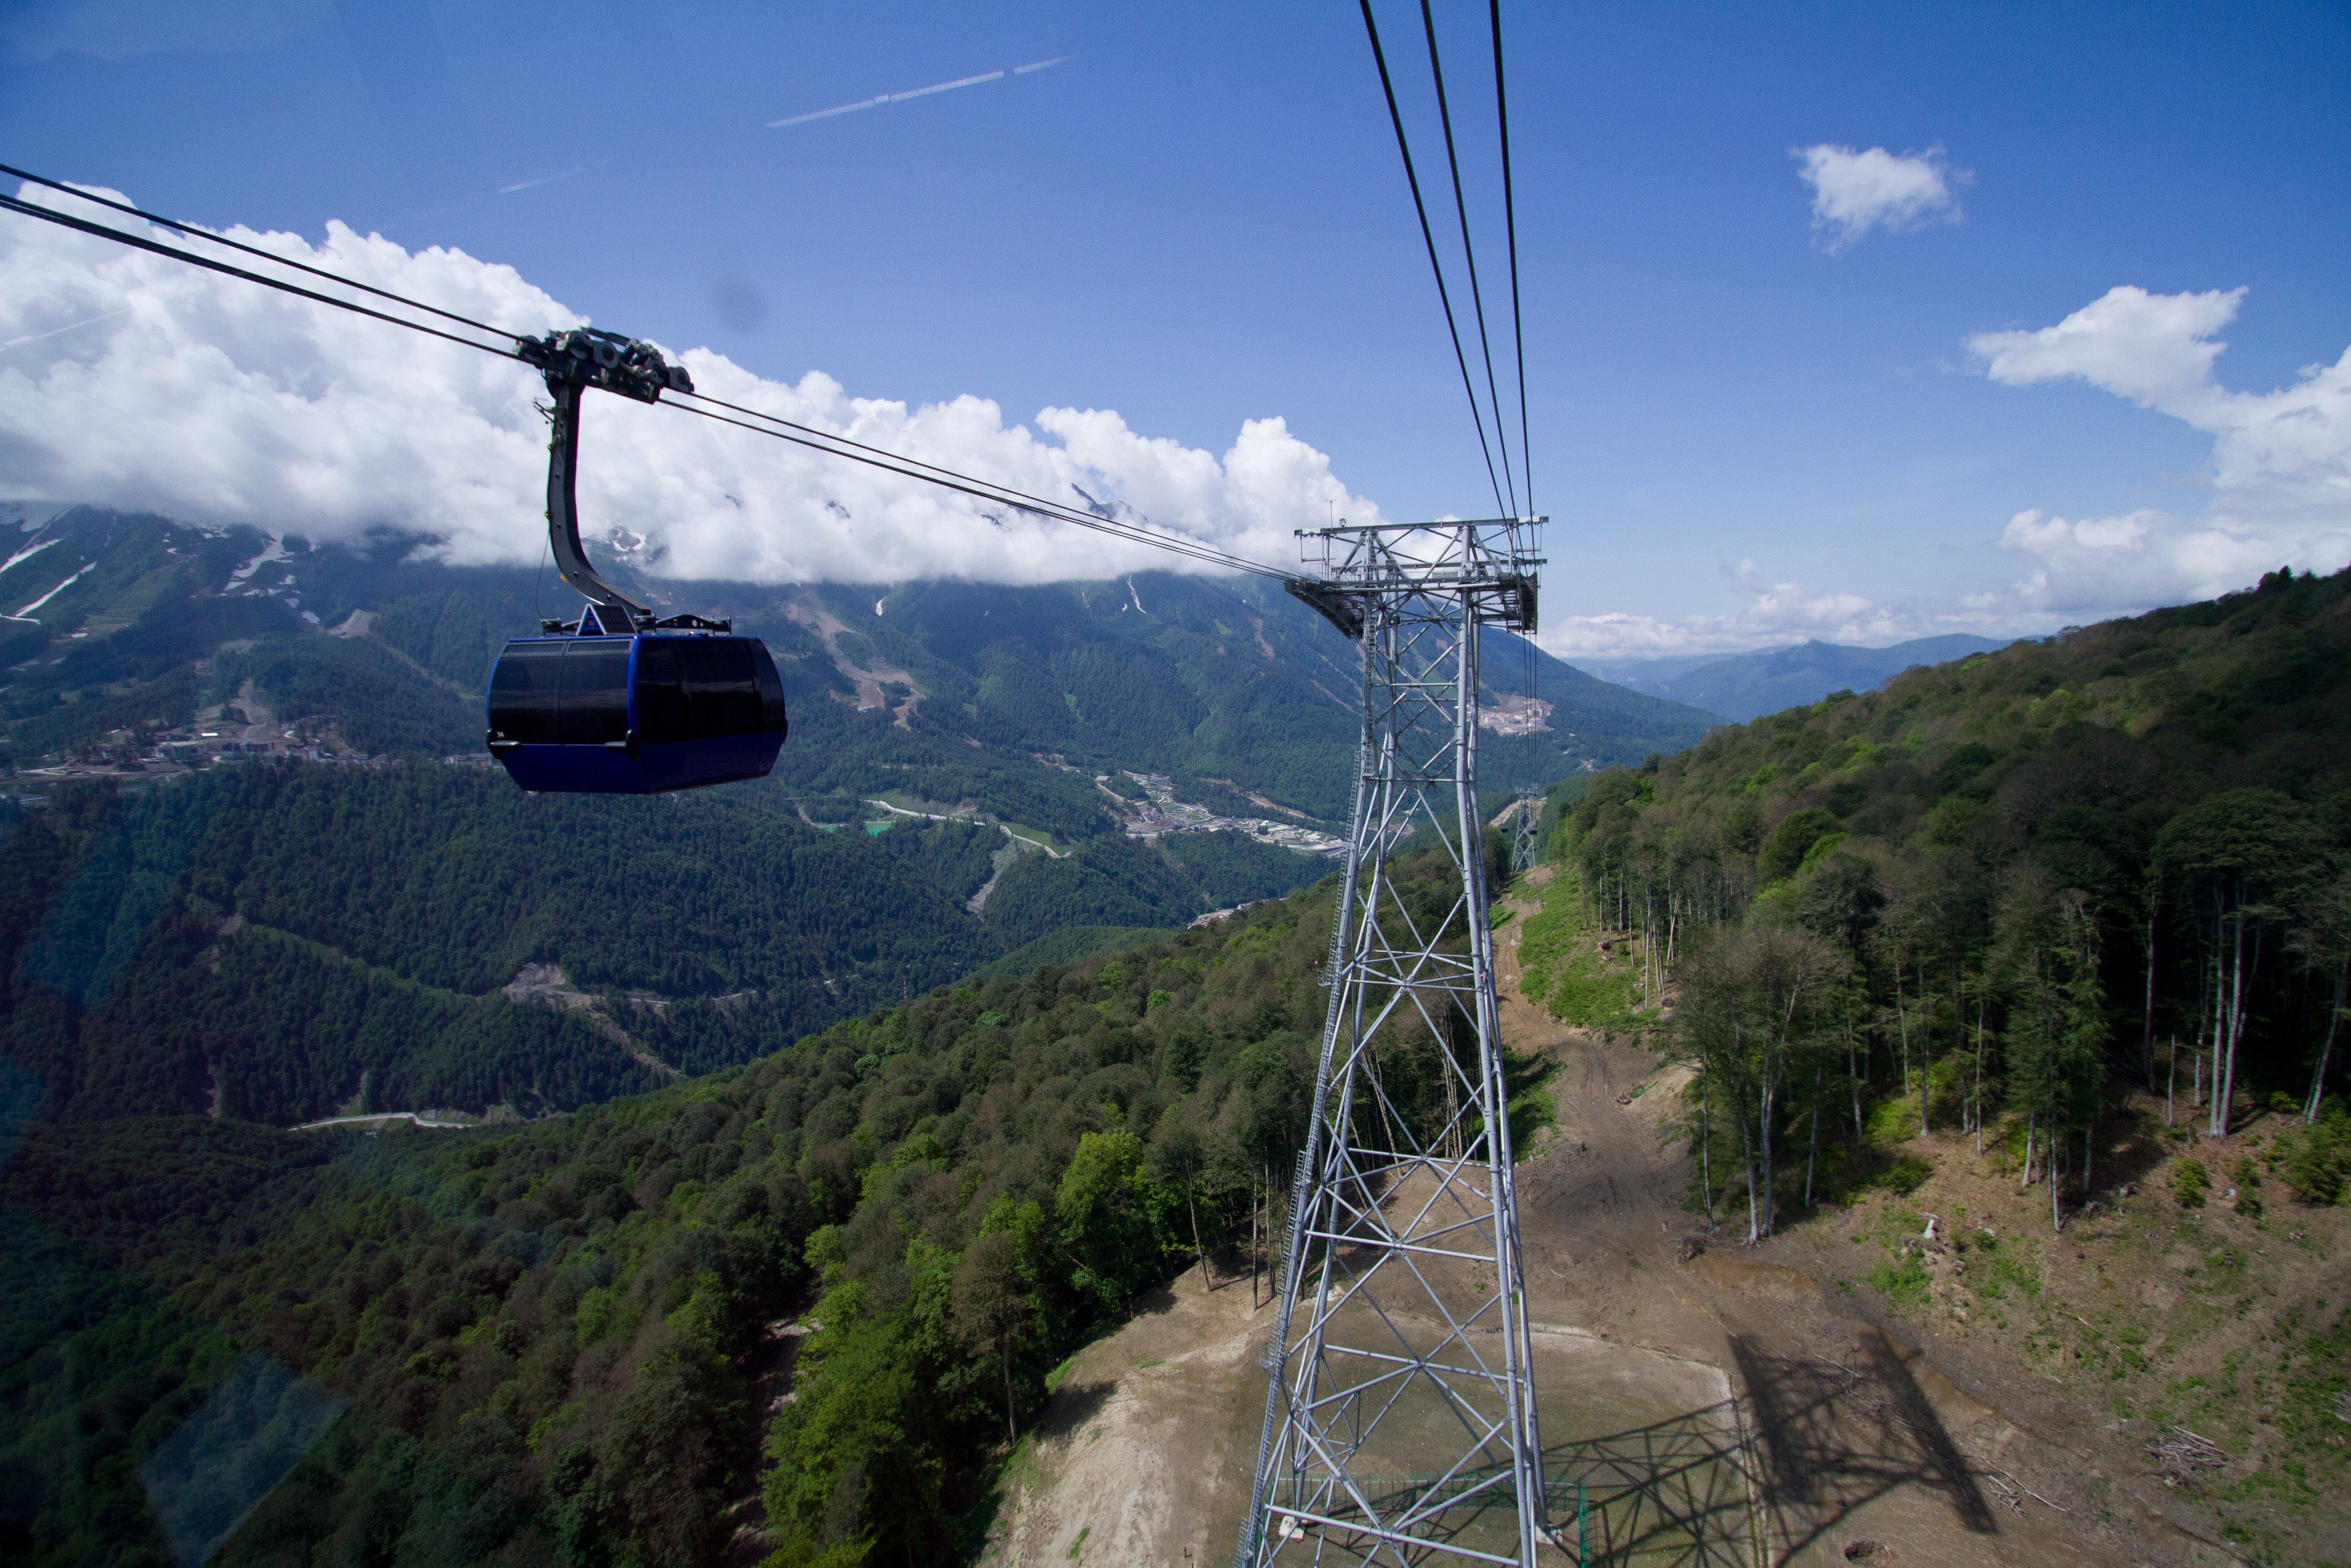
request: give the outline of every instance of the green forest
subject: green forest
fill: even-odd
[[[785,679],[793,732],[768,785],[789,797],[862,799],[890,793],[977,809],[1071,843],[1115,831],[1091,775],[1122,768],[1171,774],[1185,798],[1238,816],[1263,814],[1251,791],[1326,821],[1344,815],[1359,677],[1351,648],[1315,614],[1279,590],[1161,573],[1107,582],[1004,588],[959,583],[799,589],[641,579],[616,568],[616,577],[659,606],[723,615],[768,643]],[[76,507],[47,523],[0,582],[26,604],[65,581],[34,622],[11,622],[0,642],[0,767],[107,744],[115,732],[175,727],[248,690],[279,719],[320,718],[361,756],[435,758],[479,752],[486,675],[504,641],[577,605],[560,583],[516,568],[455,568],[411,556],[416,541],[391,538],[365,552],[244,528],[204,531],[155,517]],[[1488,739],[1483,770],[1492,785],[1540,782],[1691,744],[1712,716],[1600,682],[1503,636],[1489,657],[1489,703],[1533,685],[1555,706],[1551,733]],[[888,707],[862,709],[841,658],[899,670]],[[812,606],[841,624],[831,648],[805,621]]]
[[[1042,1402],[1048,1372],[1203,1247],[1236,1231],[1292,1160],[1324,1005],[1315,972],[1329,938],[1329,883],[1198,930],[1078,966],[942,988],[706,1077],[513,1131],[291,1134],[203,1115],[13,1123],[0,1251],[0,1531],[20,1561],[167,1563],[172,1539],[140,1486],[172,1430],[223,1404],[251,1406],[238,1453],[266,1454],[267,1434],[307,1411],[332,1428],[283,1479],[249,1458],[256,1500],[214,1563],[705,1563],[744,1521],[763,1529],[771,1565],[956,1562],[977,1541],[1005,1441]],[[1383,1077],[1398,1106],[1437,1113],[1437,1073],[1425,1041],[1384,1041]],[[1405,896],[1438,920],[1450,885],[1438,856],[1403,870]],[[756,1403],[783,1377],[797,1395],[761,1435]]]
[[[1656,1028],[1674,1002],[1665,1038],[1697,1066],[1687,1113],[1695,1162],[1693,1204],[1761,1236],[1816,1203],[1869,1186],[1917,1180],[1880,1151],[1913,1133],[1951,1129],[2007,1149],[2025,1182],[2042,1184],[2053,1226],[2090,1197],[2131,1095],[2218,1138],[2253,1114],[2290,1120],[2276,1174],[2297,1197],[2332,1202],[2351,1188],[2351,1117],[2345,1111],[2343,1011],[2351,958],[2351,579],[2277,572],[2247,592],[2024,643],[1714,733],[1691,751],[1601,774],[1560,818],[1550,844],[1562,875],[1524,949],[1535,987],[1560,1014],[1601,1027]],[[1614,938],[1606,953],[1574,936],[1585,925]]]
[[[753,1059],[803,1035],[951,980],[1067,925],[1178,926],[1207,909],[1283,894],[1324,873],[1328,862],[1228,834],[1181,835],[1165,850],[1112,835],[1063,858],[1024,852],[1003,872],[979,916],[965,908],[1006,852],[1001,831],[970,822],[904,821],[883,834],[820,831],[761,788],[658,800],[523,795],[493,770],[422,763],[365,769],[295,762],[220,768],[130,795],[98,786],[56,791],[45,810],[0,809],[0,943],[7,1057],[43,1083],[55,1114],[82,1119],[205,1112],[286,1125],[345,1111],[505,1108],[524,1116],[568,1109]],[[560,970],[554,993],[505,995],[535,965]]]

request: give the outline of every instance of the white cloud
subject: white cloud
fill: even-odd
[[[2243,586],[2281,565],[2332,572],[2351,560],[2351,349],[2332,364],[2307,366],[2294,384],[2264,394],[2230,391],[2214,381],[2214,365],[2227,345],[2214,336],[2237,316],[2246,289],[2161,296],[2124,285],[2045,329],[1977,333],[1968,344],[1992,381],[2020,386],[2075,378],[2181,421],[2214,437],[2211,499],[2199,518],[2145,509],[2115,518],[2071,521],[2031,509],[2011,519],[2000,542],[2033,563],[2015,590],[2022,600],[2056,611],[2105,613],[2213,596]]]
[[[2230,391],[2213,378],[2224,329],[2247,298],[2243,288],[2165,296],[2121,286],[2050,328],[1975,334],[1967,344],[1991,380],[2013,386],[2077,379],[2187,423],[2215,438],[2210,501],[2194,518],[2150,508],[2073,519],[2033,507],[2011,516],[1995,542],[2027,566],[2013,580],[1947,598],[1882,600],[1766,580],[1750,560],[1729,574],[1741,602],[1729,613],[1672,618],[1609,614],[1556,620],[1541,635],[1544,646],[1561,656],[1646,656],[1752,650],[1805,639],[1877,644],[1953,631],[2017,636],[2231,592],[2283,565],[2330,573],[2351,562],[2351,350],[2332,364],[2307,366],[2292,385],[2265,394]]]
[[[542,549],[546,427],[532,404],[545,391],[526,367],[10,214],[1,217],[0,495],[149,508],[206,523],[245,522],[323,539],[355,539],[380,528],[430,537],[429,555],[457,564],[536,561]],[[647,535],[640,565],[664,575],[773,581],[889,581],[946,576],[1018,583],[1109,576],[1154,566],[1189,570],[1183,559],[1050,522],[666,409],[599,396],[588,400],[580,500],[587,532]],[[1053,499],[1081,505],[1078,493],[1270,565],[1295,565],[1293,529],[1339,515],[1376,521],[1379,509],[1333,477],[1326,456],[1291,435],[1280,418],[1249,421],[1222,455],[1132,433],[1115,412],[1048,408],[1029,426],[1007,423],[997,403],[973,395],[930,406],[857,397],[815,371],[790,385],[762,379],[707,349],[681,356],[704,392]],[[584,319],[508,268],[442,248],[415,253],[333,224],[317,248],[293,235],[232,231],[240,240],[520,332],[580,324]]]
[[[1554,618],[1537,637],[1547,651],[1566,659],[1660,657],[1686,653],[1734,653],[1814,640],[1847,644],[1881,645],[1952,632],[2019,634],[2048,629],[2046,611],[2005,601],[1882,601],[1852,592],[1815,590],[1797,581],[1770,581],[1752,560],[1742,560],[1726,575],[1744,602],[1729,613],[1667,618],[1616,613]]]
[[[1949,169],[1939,145],[1922,153],[1892,154],[1881,146],[1857,152],[1851,148],[1823,142],[1792,152],[1802,164],[1801,175],[1813,190],[1813,219],[1833,250],[1852,243],[1876,227],[1895,234],[1935,221],[1958,222],[1963,215],[1950,187],[1971,178],[1968,171]]]

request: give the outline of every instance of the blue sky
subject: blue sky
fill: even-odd
[[[2210,375],[2222,390],[2269,394],[2351,346],[2351,11],[2342,6],[1682,7],[1506,5],[1536,500],[1553,517],[1547,605],[1554,647],[1635,652],[2048,627],[2247,580],[2259,561],[2339,567],[2351,554],[2343,409],[2328,382],[2291,408],[2227,404],[2158,368],[2152,382],[2050,343],[1996,375],[1991,334],[2045,330],[2126,285],[2159,298],[2245,290],[2187,318],[2092,317],[2070,338],[2173,366],[2225,340]],[[1278,415],[1352,494],[1397,518],[1492,509],[1359,16],[1352,6],[836,6],[239,4],[13,5],[0,36],[0,160],[120,190],[176,216],[320,235],[328,220],[500,263],[597,323],[721,354],[778,382],[820,370],[853,395],[925,403],[976,393],[1019,424],[1049,407],[1115,410],[1132,432],[1223,455],[1247,421]],[[1843,243],[1817,224],[1798,150],[1823,145],[1938,159],[1951,204]],[[1438,7],[1493,327],[1505,329],[1483,7]],[[1416,12],[1380,7],[1425,183],[1443,183]],[[1051,68],[779,129],[769,120],[1052,58]],[[2261,455],[2285,417],[2325,427],[2289,474]]]

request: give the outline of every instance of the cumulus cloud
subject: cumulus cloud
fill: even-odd
[[[2016,636],[2234,591],[2283,565],[2330,573],[2351,562],[2351,350],[2333,363],[2307,366],[2291,385],[2268,392],[2231,392],[2215,379],[2224,329],[2246,300],[2244,288],[2164,296],[2125,285],[2045,329],[1976,333],[1967,345],[1989,379],[2011,387],[2077,380],[2178,419],[2214,438],[2210,501],[2190,517],[2155,508],[2074,518],[2032,507],[2011,515],[1991,543],[2025,564],[2022,574],[1947,598],[1882,600],[1770,579],[1749,561],[1729,574],[1739,607],[1726,613],[1671,619],[1612,613],[1554,621],[1541,634],[1544,646],[1562,656],[1646,656],[1752,650],[1806,639],[1877,644],[1955,631]]]
[[[2230,391],[2218,383],[2213,370],[2226,345],[2215,336],[2236,316],[2247,294],[2243,288],[2165,296],[2122,285],[2048,329],[1978,333],[1968,343],[1990,379],[2012,387],[2076,379],[2178,419],[2214,437],[2211,500],[2197,518],[2147,509],[2115,517],[2072,521],[2029,509],[2011,518],[2000,542],[2032,563],[2015,591],[2024,601],[2055,611],[2104,612],[2210,596],[2245,585],[2280,565],[2332,572],[2351,560],[2351,349],[2333,363],[2307,366],[2292,385],[2265,393]]]
[[[1815,589],[1793,580],[1770,580],[1753,560],[1743,560],[1725,574],[1742,602],[1730,612],[1666,618],[1617,612],[1555,619],[1537,637],[1545,650],[1565,659],[1661,657],[1678,654],[1732,653],[1813,640],[1848,644],[1880,645],[1956,631],[2018,632],[2046,629],[2032,612],[2010,614],[2011,606],[1923,601],[1883,601],[1843,591]]]
[[[1803,180],[1813,188],[1813,222],[1830,250],[1840,248],[1879,228],[1894,234],[1938,221],[1958,222],[1963,214],[1951,188],[1971,178],[1967,171],[1949,169],[1939,145],[1921,153],[1895,154],[1879,146],[1858,152],[1850,147],[1822,143],[1792,151]]]
[[[545,391],[526,367],[14,214],[0,214],[0,484],[10,498],[93,502],[346,541],[388,531],[423,538],[423,553],[455,564],[536,561],[542,549],[546,425],[533,405]],[[944,576],[1016,583],[1108,576],[1149,567],[1189,570],[1183,559],[1015,512],[661,407],[589,398],[580,497],[587,532],[632,540],[635,563],[656,575],[768,581],[890,581]],[[1332,476],[1328,459],[1273,418],[1248,422],[1223,455],[1134,433],[1113,411],[1048,408],[1022,425],[977,395],[925,406],[857,396],[816,371],[789,384],[766,380],[704,348],[681,356],[703,392],[1070,505],[1094,504],[1278,566],[1295,563],[1294,529],[1339,515],[1377,521],[1379,509]],[[585,319],[507,267],[439,247],[415,253],[333,223],[317,247],[292,235],[229,231],[243,241],[521,333],[585,324]]]

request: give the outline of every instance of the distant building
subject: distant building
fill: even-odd
[[[1543,699],[1521,695],[1501,695],[1494,707],[1479,707],[1478,716],[1480,727],[1506,737],[1549,731],[1548,720],[1553,711],[1553,705]]]

